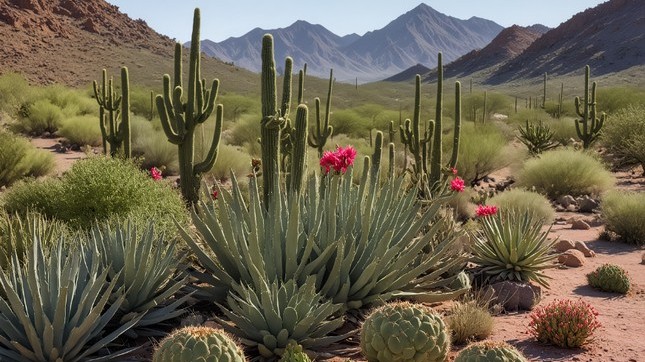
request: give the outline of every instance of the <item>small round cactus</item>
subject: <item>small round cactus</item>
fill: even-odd
[[[463,349],[455,358],[455,362],[526,362],[527,360],[516,348],[504,342],[485,341],[473,344]]]
[[[593,287],[608,292],[613,292],[625,294],[630,290],[631,286],[630,278],[625,270],[619,266],[614,264],[603,264],[594,271],[588,274],[587,275],[588,282]]]
[[[292,342],[291,341],[285,349],[279,362],[311,362],[311,360],[308,356],[303,350],[302,346]]]
[[[246,360],[241,349],[224,331],[208,327],[200,326],[190,326],[176,330],[161,341],[154,353],[153,358],[153,362],[191,362],[195,361],[208,362],[242,362]]]
[[[444,323],[440,316],[424,305],[400,302],[385,305],[373,311],[364,322],[361,332],[361,347],[363,354],[369,362],[416,361],[432,362],[445,360],[450,349],[450,336]]]

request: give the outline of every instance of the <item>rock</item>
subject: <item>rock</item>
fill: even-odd
[[[577,206],[575,204],[571,204],[569,205],[564,209],[567,211],[572,212],[576,212],[577,210]]]
[[[566,266],[571,267],[580,267],[584,265],[585,261],[585,255],[579,250],[575,249],[571,249],[562,253],[558,258],[558,262]]]
[[[564,196],[560,196],[557,200],[557,203],[561,205],[565,208],[569,207],[571,205],[576,203],[576,201],[574,197],[570,195],[562,195]]]
[[[578,219],[577,219],[572,222],[572,224],[571,229],[578,230],[589,230],[591,227],[588,223],[582,220]]]
[[[642,259],[641,263],[644,264],[645,264],[645,253],[643,253],[642,258]]]
[[[493,302],[502,305],[506,311],[512,311],[531,310],[534,306],[538,304],[542,295],[541,287],[524,282],[506,281],[502,281],[490,285],[493,291]]]
[[[595,215],[592,219],[588,220],[587,221],[588,224],[593,227],[601,226],[605,223],[599,215]]]
[[[575,243],[569,240],[563,239],[561,239],[556,243],[554,247],[557,252],[561,253],[571,249],[575,249]]]
[[[558,204],[556,204],[555,208],[556,212],[561,212],[565,211],[565,208]]]
[[[560,226],[569,224],[565,221],[557,221],[553,223],[556,225],[560,225]]]
[[[599,202],[596,200],[588,196],[583,196],[585,197],[578,198],[577,201],[579,212],[587,213],[591,213],[592,212],[599,207]]]
[[[593,250],[589,249],[585,243],[581,241],[576,241],[575,244],[575,248],[583,253],[585,257],[594,257],[597,255],[596,254]]]

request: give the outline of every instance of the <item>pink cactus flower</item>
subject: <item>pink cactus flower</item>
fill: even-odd
[[[483,217],[495,215],[498,211],[497,207],[493,205],[478,205],[476,212],[477,217]]]
[[[162,171],[155,167],[153,167],[149,169],[150,173],[150,174],[153,180],[157,181],[162,179]]]
[[[450,182],[450,187],[452,191],[461,192],[463,192],[465,188],[465,183],[463,179],[459,177],[457,177]]]

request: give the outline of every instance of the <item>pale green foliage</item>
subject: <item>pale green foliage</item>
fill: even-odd
[[[608,113],[609,116],[608,123],[613,119],[614,113],[622,109],[645,104],[645,90],[631,87],[603,87],[598,87],[597,96],[600,101],[598,105],[598,111]]]
[[[242,362],[246,361],[242,349],[224,331],[208,327],[198,326],[191,326],[176,330],[162,340],[154,353],[152,360],[154,362],[191,362],[195,361],[212,362]]]
[[[133,116],[131,119],[131,128],[133,153],[139,157],[143,169],[148,170],[152,167],[156,167],[163,170],[163,175],[174,175],[178,174],[178,158],[176,146],[167,141],[167,136],[163,133],[158,118],[151,122],[140,116]]]
[[[346,335],[329,335],[343,325],[345,319],[338,313],[343,305],[326,300],[316,291],[315,278],[311,276],[299,287],[294,279],[283,282],[257,283],[256,288],[234,284],[227,298],[227,307],[221,306],[222,311],[231,322],[226,321],[216,316],[214,318],[225,330],[240,337],[245,344],[256,347],[261,357],[270,358],[281,355],[289,343],[297,343],[308,349],[323,347],[346,338]]]
[[[238,147],[225,144],[219,145],[218,160],[210,171],[205,174],[208,177],[212,177],[217,180],[222,181],[228,180],[231,176],[231,172],[241,177],[245,176],[251,172],[251,158],[248,154],[244,152]]]
[[[502,210],[495,215],[482,217],[481,221],[483,229],[475,234],[475,240],[471,247],[473,255],[473,261],[482,267],[482,271],[490,281],[511,280],[522,282],[534,281],[548,288],[547,276],[541,271],[551,267],[551,262],[558,256],[549,254],[556,240],[547,239],[549,230],[541,231],[542,225],[542,220],[537,218],[531,213]]]
[[[485,339],[492,334],[494,323],[493,317],[489,311],[486,305],[482,305],[473,299],[468,301],[457,302],[453,305],[446,319],[447,324],[452,334],[452,342],[458,344],[463,344],[475,340],[481,340]]]
[[[458,156],[457,168],[461,177],[468,183],[480,179],[485,176],[510,164],[512,160],[510,156],[513,152],[506,152],[505,146],[507,142],[503,134],[493,124],[475,125],[471,123],[464,123],[461,128],[461,139]],[[452,148],[452,139],[445,138],[447,143],[443,146],[449,150],[445,154],[449,154]]]
[[[240,146],[244,147],[249,155],[252,157],[259,157],[261,153],[259,140],[260,138],[260,127],[258,127],[258,120],[262,117],[259,115],[242,115],[235,123],[231,125],[230,130],[221,136],[226,139],[228,144]]]
[[[632,287],[630,278],[627,272],[621,267],[615,264],[603,264],[586,276],[590,286],[608,292],[613,292],[623,294],[627,294]]]
[[[494,196],[487,201],[487,204],[498,206],[499,210],[510,210],[521,213],[530,212],[534,214],[537,219],[541,219],[545,225],[552,224],[555,218],[555,211],[548,199],[541,194],[523,189],[519,189],[515,188],[510,190],[499,193]]]
[[[517,177],[519,186],[527,188],[533,188],[537,191],[546,195],[553,200],[562,195],[570,195],[575,196],[591,194],[597,195],[611,188],[614,183],[614,179],[610,172],[606,170],[602,163],[588,153],[569,149],[562,149],[545,152],[537,158],[530,159],[526,162]]]
[[[473,344],[463,349],[455,358],[455,362],[526,362],[528,361],[519,350],[505,342],[493,341],[485,341]]]
[[[15,113],[24,100],[29,96],[30,88],[26,79],[22,75],[15,73],[5,73],[0,76],[0,111],[4,111],[11,115],[15,115]]]
[[[611,115],[610,119],[605,123],[601,137],[603,145],[607,147],[609,152],[620,161],[630,164],[635,163],[641,164],[644,168],[645,173],[645,105],[635,105],[619,110]]]
[[[0,161],[0,186],[7,186],[26,176],[32,176],[36,177],[45,175],[51,171],[54,167],[53,156],[46,151],[38,150],[30,144],[28,139],[0,130]]]
[[[59,135],[67,139],[70,143],[82,146],[86,145],[95,146],[100,146],[102,143],[102,137],[99,125],[95,115],[84,115],[80,116],[76,116],[64,119],[59,127],[58,134]]]
[[[110,297],[116,285],[116,279],[108,280],[108,270],[101,272],[97,262],[98,255],[80,245],[71,249],[63,248],[61,241],[48,254],[43,251],[40,241],[36,238],[29,257],[23,266],[14,256],[8,271],[0,270],[0,288],[5,294],[0,300],[0,359],[7,362],[46,361],[59,361],[64,358],[65,362],[83,361],[106,346],[134,325],[139,318],[134,317],[128,322],[111,331],[106,331],[105,327],[118,310],[123,300],[123,296],[109,303]],[[95,361],[113,360],[122,357],[124,351],[112,351],[109,356],[97,359]]]
[[[563,117],[560,120],[554,119],[546,121],[545,123],[554,133],[553,139],[562,145],[566,146],[570,144],[572,140],[577,140],[577,136],[574,119],[572,118]]]
[[[645,245],[645,213],[645,193],[639,192],[612,191],[603,195],[601,206],[603,218],[606,224],[606,230],[613,232],[619,235],[620,239],[627,243],[638,245]]]

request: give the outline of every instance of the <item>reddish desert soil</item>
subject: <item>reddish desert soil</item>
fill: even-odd
[[[597,255],[593,258],[586,258],[586,264],[578,268],[556,267],[545,272],[554,279],[550,280],[551,288],[543,292],[542,306],[554,300],[566,298],[581,299],[593,305],[598,311],[602,326],[595,334],[595,340],[583,349],[566,349],[540,344],[527,333],[530,312],[513,313],[496,316],[494,332],[490,339],[505,341],[517,347],[532,361],[623,361],[628,362],[645,361],[645,265],[640,262],[645,249],[620,243],[598,240],[604,226],[597,226],[587,230],[572,230],[570,225],[553,225],[551,235],[558,238],[585,242]],[[596,291],[587,285],[586,274],[604,263],[612,263],[620,265],[627,270],[633,280],[633,291],[626,296]],[[61,174],[70,168],[74,161],[87,156],[82,152],[57,153],[54,148],[58,139],[32,139],[32,143],[38,148],[50,150],[56,158],[56,166],[54,174]],[[641,192],[645,191],[645,179],[640,168],[615,173],[618,188]],[[566,219],[575,217],[592,220],[595,216],[590,214],[558,213],[558,217]],[[455,346],[451,355],[452,359],[463,346]],[[502,171],[498,177],[503,178],[509,173]],[[346,359],[334,358],[334,362]]]

